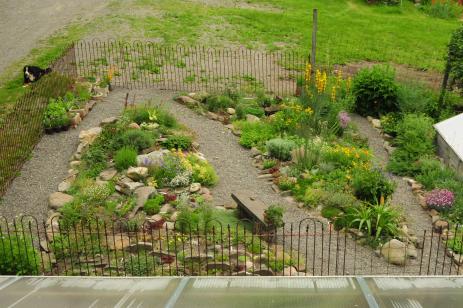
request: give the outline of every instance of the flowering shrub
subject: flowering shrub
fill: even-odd
[[[273,127],[275,127],[278,132],[294,132],[294,128],[299,128],[301,124],[307,121],[313,113],[313,109],[309,106],[305,107],[300,101],[291,100],[282,104],[282,110],[276,113],[274,117],[271,122]]]
[[[435,189],[428,193],[426,197],[426,203],[429,208],[432,208],[437,210],[438,211],[444,211],[448,210],[452,207],[455,200],[455,196],[454,196],[453,192],[450,191],[446,189]]]
[[[341,128],[346,129],[351,121],[351,119],[348,113],[344,111],[341,111],[338,115],[339,124]]]

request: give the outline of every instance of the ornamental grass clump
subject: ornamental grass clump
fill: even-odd
[[[438,211],[446,211],[452,208],[455,200],[455,196],[454,196],[453,192],[450,191],[446,189],[435,189],[428,193],[426,197],[426,203],[428,207],[429,208],[434,209]]]

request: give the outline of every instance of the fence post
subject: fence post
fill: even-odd
[[[314,71],[316,63],[316,48],[317,38],[318,18],[318,9],[314,8],[316,9],[313,9],[313,18],[312,37],[311,55],[310,57],[311,61],[312,71]]]

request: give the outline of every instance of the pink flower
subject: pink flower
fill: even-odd
[[[338,118],[340,126],[344,129],[346,129],[351,120],[347,112],[343,111],[342,111],[338,114]]]
[[[438,211],[442,211],[450,209],[453,205],[455,198],[453,192],[450,191],[446,189],[436,189],[429,192],[426,196],[426,203],[429,208],[432,208],[437,210]]]

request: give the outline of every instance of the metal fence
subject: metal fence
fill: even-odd
[[[308,56],[294,51],[284,51],[268,52],[252,50],[245,48],[207,48],[203,46],[185,46],[181,45],[166,47],[154,43],[144,42],[127,43],[116,41],[103,42],[96,40],[92,41],[82,41],[75,44],[76,60],[79,75],[105,78],[109,73],[114,75],[113,85],[131,89],[154,88],[179,91],[221,91],[231,87],[241,91],[249,91],[264,90],[279,95],[294,95],[296,88],[296,79],[302,75]]]
[[[0,274],[88,275],[103,276],[244,275],[324,276],[335,275],[460,275],[460,263],[455,261],[447,247],[448,237],[432,231],[416,236],[415,244],[408,243],[404,246],[380,255],[368,245],[368,240],[346,232],[334,230],[318,221],[309,219],[264,233],[259,233],[252,229],[252,224],[223,225],[214,221],[201,225],[192,226],[182,221],[171,223],[147,222],[139,226],[123,221],[103,221],[97,219],[90,224],[65,224],[55,218],[40,223],[32,217],[25,216],[10,223],[3,217],[0,224]],[[407,255],[403,265],[392,265],[384,259],[389,258],[399,260],[403,254]]]

